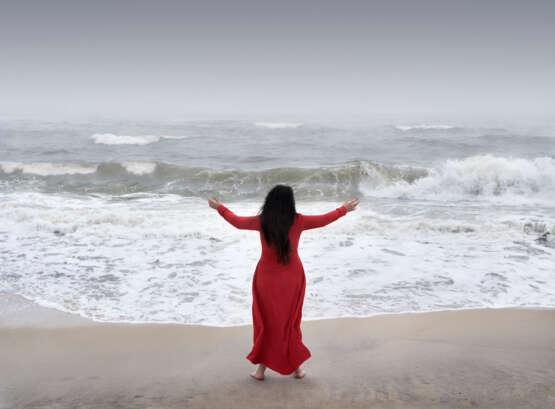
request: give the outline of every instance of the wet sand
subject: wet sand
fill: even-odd
[[[367,318],[348,318],[302,322],[303,339],[313,355],[304,365],[308,376],[299,380],[267,370],[264,382],[256,381],[247,375],[255,367],[245,358],[252,344],[252,327],[246,326],[225,328],[166,324],[93,324],[83,319],[64,326],[51,319],[31,325],[31,321],[0,320],[0,409],[36,408],[356,408],[504,408],[546,409],[555,407],[555,309],[479,309],[471,310],[375,316]]]

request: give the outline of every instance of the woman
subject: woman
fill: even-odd
[[[262,248],[262,253],[255,270],[252,283],[253,348],[246,357],[254,364],[259,364],[257,369],[249,375],[258,380],[264,380],[264,372],[267,367],[283,375],[293,374],[297,378],[304,378],[305,372],[299,366],[312,355],[302,341],[302,335],[300,327],[306,280],[303,267],[297,251],[300,235],[303,230],[323,227],[356,208],[359,202],[357,198],[345,201],[343,205],[328,213],[319,215],[304,215],[296,212],[292,187],[284,185],[276,185],[267,195],[264,204],[256,216],[237,216],[216,198],[208,198],[209,205],[218,211],[221,216],[236,228],[259,231]]]

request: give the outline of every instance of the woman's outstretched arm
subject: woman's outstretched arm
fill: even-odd
[[[220,204],[216,209],[223,218],[235,227],[239,229],[254,230],[260,230],[260,225],[259,216],[239,216],[235,214],[223,204]]]
[[[302,230],[304,230],[322,227],[336,220],[342,216],[344,216],[347,212],[355,209],[359,202],[358,198],[351,200],[346,200],[344,204],[334,210],[324,214],[318,215],[301,215],[302,225]]]
[[[340,206],[334,210],[324,214],[316,215],[301,215],[302,225],[302,230],[305,230],[322,227],[336,220],[347,213],[345,206]]]

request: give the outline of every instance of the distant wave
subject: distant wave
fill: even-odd
[[[93,139],[96,144],[119,145],[123,144],[140,145],[145,145],[157,142],[163,139],[183,139],[187,136],[165,136],[151,135],[133,136],[119,135],[108,133],[100,134],[99,133],[91,135],[90,139]]]
[[[532,159],[497,157],[490,155],[481,155],[460,159],[452,159],[430,168],[390,165],[369,161],[355,161],[327,167],[305,168],[278,168],[263,170],[217,169],[182,166],[160,162],[136,161],[103,162],[99,163],[0,162],[0,180],[22,182],[27,174],[29,178],[71,175],[71,179],[51,180],[48,184],[58,183],[57,188],[80,192],[103,192],[113,194],[125,194],[131,192],[149,192],[172,193],[188,196],[196,196],[211,192],[223,192],[242,197],[257,197],[275,184],[284,183],[292,185],[300,198],[307,199],[340,198],[346,195],[359,195],[411,199],[451,200],[513,196],[525,200],[539,198],[555,199],[555,159],[547,157]]]
[[[260,127],[271,129],[288,129],[301,127],[304,124],[300,123],[299,123],[277,122],[255,122],[254,125]]]
[[[141,175],[153,173],[156,167],[156,163],[150,162],[145,162],[124,161],[111,164],[110,163],[96,164],[64,163],[38,162],[27,163],[15,162],[0,162],[0,169],[3,173],[8,174],[16,173],[41,176],[45,177],[49,176],[72,175],[88,175],[96,173],[107,167],[113,166],[125,169],[129,174]]]
[[[97,165],[82,164],[74,163],[61,163],[39,162],[30,163],[10,162],[0,162],[0,168],[4,173],[9,174],[17,172],[24,174],[28,174],[42,176],[69,175],[78,174],[82,175],[95,173],[97,169]]]
[[[456,126],[441,124],[420,124],[418,125],[395,125],[396,129],[401,131],[424,130],[445,130],[458,128]]]

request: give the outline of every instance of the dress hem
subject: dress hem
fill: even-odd
[[[250,358],[248,354],[246,357],[251,363],[256,364],[262,364],[266,366],[268,368],[283,375],[289,375],[293,374],[295,370],[299,367],[307,360],[311,357],[311,356],[310,352],[308,355],[300,360],[298,364],[294,365],[294,369],[288,372],[278,369],[271,364],[269,364],[261,360],[254,358]]]

